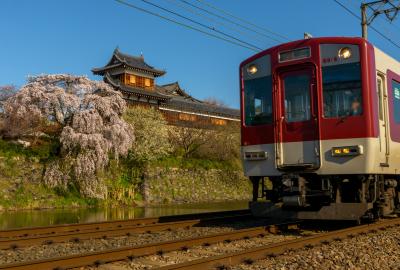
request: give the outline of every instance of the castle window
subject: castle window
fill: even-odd
[[[151,80],[149,78],[145,78],[145,87],[150,87],[151,85]]]
[[[179,120],[188,121],[192,121],[192,122],[197,120],[197,119],[196,115],[187,114],[183,113],[180,113],[179,116]]]
[[[136,76],[132,75],[128,75],[129,81],[128,80],[129,84],[134,84],[132,85],[136,84]]]
[[[151,89],[149,90],[153,89],[154,85],[154,80],[150,78],[147,78],[140,76],[129,74],[125,74],[123,78],[124,80],[123,82],[124,84],[140,88]]]
[[[221,119],[211,118],[211,120],[212,124],[217,125],[222,125],[220,126],[225,125],[227,124],[227,121],[223,119]]]

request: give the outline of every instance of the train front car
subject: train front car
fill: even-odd
[[[396,168],[397,157],[389,158],[388,116],[385,89],[386,79],[382,77],[381,86],[377,85],[377,70],[375,62],[376,49],[362,38],[312,38],[293,42],[277,46],[262,52],[244,61],[240,66],[242,135],[242,154],[245,173],[253,183],[253,200],[249,205],[255,216],[287,217],[305,219],[324,219],[355,220],[393,214],[398,203],[397,173],[400,167]],[[386,69],[381,76],[386,76]]]

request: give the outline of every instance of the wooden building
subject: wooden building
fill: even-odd
[[[109,84],[122,93],[124,98],[132,105],[152,106],[162,111],[168,122],[174,125],[197,126],[221,126],[240,121],[240,114],[239,110],[210,104],[193,97],[180,87],[178,82],[162,85],[157,85],[155,81],[157,77],[164,75],[167,72],[156,69],[145,62],[143,56],[137,57],[122,53],[116,48],[109,62],[104,67],[91,69],[94,74],[103,76],[104,81]]]

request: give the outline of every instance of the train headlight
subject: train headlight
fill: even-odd
[[[363,147],[360,145],[356,145],[352,146],[334,147],[331,150],[331,155],[335,157],[346,156],[355,156],[363,154]]]
[[[339,58],[343,59],[347,59],[351,57],[352,53],[351,54],[351,49],[348,47],[345,47],[341,48],[338,52],[338,54]]]
[[[341,149],[333,149],[335,150],[331,150],[333,151],[332,154],[333,155],[339,155],[343,152],[342,151]]]
[[[247,71],[249,75],[254,75],[256,72],[257,74],[258,68],[255,64],[252,64],[247,67]]]

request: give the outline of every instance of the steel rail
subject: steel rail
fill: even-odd
[[[200,237],[183,239],[179,240],[148,244],[134,247],[126,247],[89,253],[69,256],[30,261],[12,264],[8,264],[0,265],[0,269],[15,270],[26,270],[39,269],[43,270],[48,269],[64,269],[88,266],[97,266],[106,263],[130,259],[141,256],[156,254],[178,250],[200,245],[207,245],[229,240],[230,241],[242,239],[249,237],[255,237],[264,235],[269,232],[271,228],[275,229],[277,225],[272,225],[239,230],[230,232],[214,234]],[[289,226],[287,223],[283,225]]]
[[[40,235],[62,233],[72,232],[93,231],[104,229],[116,228],[120,228],[124,226],[139,226],[148,224],[152,224],[182,220],[206,218],[218,216],[219,217],[231,215],[250,214],[250,210],[238,210],[228,211],[212,212],[180,215],[149,218],[144,218],[120,220],[86,223],[64,224],[52,226],[33,227],[4,230],[0,230],[0,239],[4,239],[14,237],[29,237],[33,235]]]
[[[189,220],[142,225],[140,226],[125,226],[121,228],[114,228],[104,229],[96,231],[70,232],[51,235],[46,235],[0,240],[0,249],[13,249],[26,247],[36,245],[48,245],[61,242],[78,242],[83,240],[103,238],[104,239],[111,237],[124,236],[129,236],[136,233],[147,233],[184,228],[188,228],[205,223],[212,223],[222,221],[234,220],[240,218],[249,217],[251,216],[246,214],[244,215],[235,215],[211,218]]]
[[[159,270],[194,270],[217,269],[227,269],[231,266],[243,263],[250,263],[261,259],[265,259],[269,257],[279,255],[289,250],[305,248],[309,248],[318,245],[325,244],[329,244],[329,242],[343,239],[349,237],[353,237],[358,234],[362,234],[374,232],[378,230],[383,230],[389,227],[400,226],[400,218],[371,224],[358,226],[330,232],[293,240],[267,245],[233,253],[201,259],[191,261],[183,263],[156,268]]]

